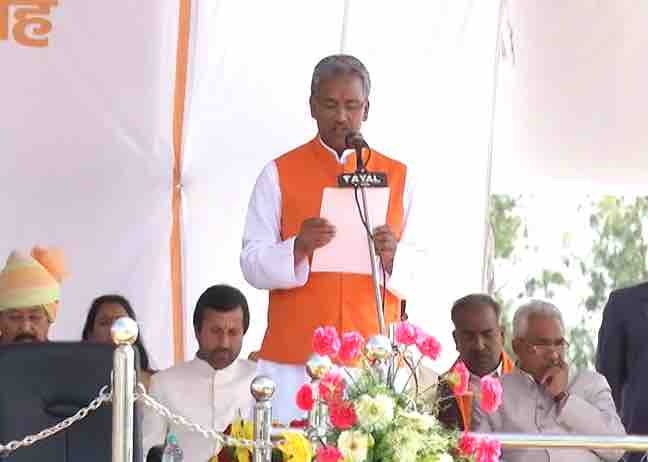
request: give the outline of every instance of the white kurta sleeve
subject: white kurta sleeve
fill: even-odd
[[[610,388],[604,377],[599,374],[591,373],[592,383],[588,390],[587,396],[583,397],[575,395],[571,395],[566,399],[560,412],[557,421],[566,427],[570,432],[583,434],[604,435],[616,435],[621,436],[626,434],[622,423],[616,411]],[[595,453],[603,460],[615,462],[621,458],[623,451],[612,451],[596,450]]]
[[[155,446],[164,445],[166,441],[166,437],[168,429],[166,420],[148,406],[143,408],[142,439],[142,445],[144,461],[150,449]],[[164,403],[164,397],[159,385],[154,374],[151,378],[150,388],[147,392],[159,402]]]
[[[244,231],[240,263],[245,279],[253,286],[259,289],[289,289],[303,286],[307,281],[309,273],[309,266],[308,259],[304,259],[296,266],[294,262],[294,245],[295,235],[281,241],[280,233],[281,211],[281,194],[278,173],[275,162],[271,161],[264,168],[257,180],[249,204]]]
[[[387,288],[400,298],[407,299],[421,282],[417,282],[417,278],[424,272],[420,269],[425,267],[429,257],[429,249],[424,244],[426,240],[423,235],[424,230],[416,222],[415,198],[414,200],[416,182],[409,168],[408,168],[405,181],[403,199],[404,217],[403,230],[393,262],[392,274],[387,281]]]

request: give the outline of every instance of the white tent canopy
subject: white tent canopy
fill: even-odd
[[[25,44],[14,32],[16,7],[9,6],[7,37],[0,34],[0,95],[1,211],[0,256],[38,244],[63,246],[69,261],[60,316],[53,330],[54,339],[77,339],[91,299],[106,292],[120,292],[132,300],[156,368],[169,366],[174,360],[173,310],[184,319],[181,350],[187,358],[196,352],[191,320],[195,300],[208,285],[225,282],[242,288],[252,306],[252,327],[246,339],[245,352],[257,349],[265,327],[266,294],[245,284],[237,263],[244,217],[252,186],[264,163],[311,138],[316,133],[307,105],[312,68],[325,55],[341,52],[357,55],[368,67],[373,81],[370,116],[363,133],[373,146],[409,164],[417,179],[417,215],[413,224],[428,232],[427,263],[411,270],[423,276],[425,284],[407,297],[410,317],[440,337],[446,349],[439,370],[454,358],[448,309],[451,301],[469,292],[481,290],[487,195],[489,188],[493,100],[499,51],[504,51],[497,94],[493,189],[519,188],[535,177],[646,184],[646,157],[644,62],[641,57],[648,7],[641,2],[517,1],[504,9],[499,1],[439,0],[404,3],[358,0],[264,2],[259,0],[155,0],[96,2],[62,1],[46,16],[51,25],[46,46]],[[181,191],[182,306],[172,304],[170,241],[173,191]],[[183,55],[189,57],[185,99],[174,97]],[[172,145],[174,113],[182,128],[181,153]],[[173,183],[174,155],[180,160],[179,182]],[[188,48],[182,51],[184,29],[177,24],[189,24]],[[498,36],[498,19],[503,9],[502,38]]]

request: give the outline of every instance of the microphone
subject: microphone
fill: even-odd
[[[366,170],[362,157],[362,148],[370,149],[368,144],[360,133],[351,131],[345,137],[345,144],[348,149],[354,149],[356,154],[356,171],[353,173],[344,173],[338,176],[338,186],[343,187],[388,187],[386,173],[380,172],[370,172]]]
[[[345,137],[345,144],[348,149],[354,149],[356,154],[356,172],[363,172],[365,169],[364,163],[362,157],[362,149],[365,148],[369,149],[369,146],[365,140],[360,132],[350,131]]]

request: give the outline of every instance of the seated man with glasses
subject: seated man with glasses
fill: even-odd
[[[517,369],[501,378],[503,389],[502,405],[493,414],[486,414],[476,405],[473,409],[474,432],[570,434],[608,435],[625,435],[624,428],[617,414],[608,383],[603,376],[593,371],[570,372],[565,356],[569,345],[564,336],[564,325],[560,311],[553,304],[534,300],[518,309],[513,319],[513,348],[518,358]],[[616,462],[622,457],[623,451],[607,450],[569,449],[502,449],[502,459],[508,462],[563,461],[605,461]]]

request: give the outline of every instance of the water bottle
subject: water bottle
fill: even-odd
[[[183,454],[182,450],[178,444],[177,438],[175,434],[168,434],[162,457],[161,462],[183,462]]]

